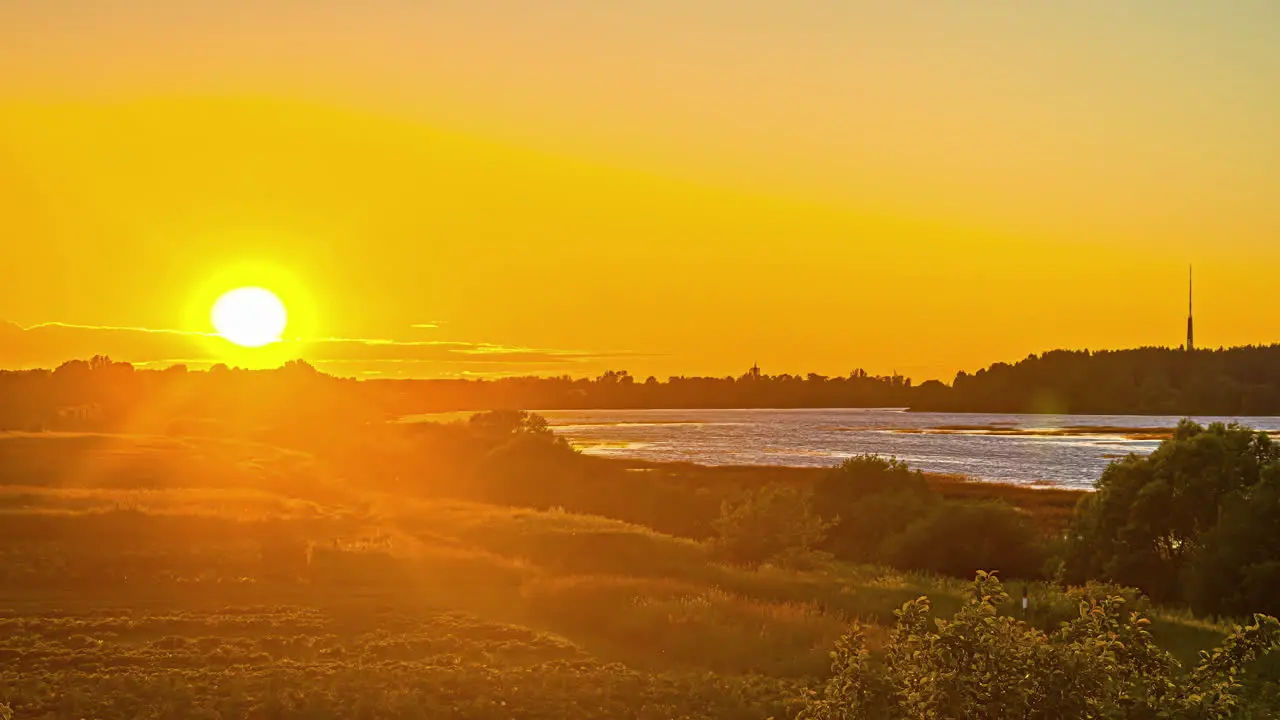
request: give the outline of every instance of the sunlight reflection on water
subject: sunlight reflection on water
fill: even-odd
[[[679,461],[715,465],[831,466],[848,457],[863,453],[894,455],[925,471],[964,474],[978,479],[1021,484],[1049,484],[1088,489],[1112,459],[1132,453],[1147,454],[1160,444],[1160,430],[1173,428],[1180,418],[1137,416],[1068,416],[920,413],[896,411],[807,409],[803,410],[573,410],[541,411],[555,430],[585,453],[657,461]],[[1237,418],[1242,424],[1280,433],[1280,418]],[[1201,423],[1232,418],[1197,418]]]

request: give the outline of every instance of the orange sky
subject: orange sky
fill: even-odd
[[[587,374],[623,367],[639,375],[738,374],[756,360],[769,372],[900,372],[922,380],[1058,347],[1095,348],[1182,342],[1187,263],[1197,265],[1197,339],[1202,346],[1280,342],[1280,307],[1272,291],[1280,259],[1280,8],[1269,0],[1217,4],[1164,0],[892,3],[865,0],[437,1],[11,0],[0,5],[0,367],[45,365],[102,352],[131,362],[267,364],[295,354],[344,375]],[[285,298],[298,342],[251,352],[205,336],[212,299],[237,284],[265,284]]]

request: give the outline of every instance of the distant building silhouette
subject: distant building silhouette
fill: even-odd
[[[1192,352],[1194,348],[1193,307],[1193,279],[1192,270],[1189,266],[1189,293],[1188,298],[1189,304],[1188,309],[1186,349],[1187,352]]]

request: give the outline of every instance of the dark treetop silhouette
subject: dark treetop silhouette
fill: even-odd
[[[1187,352],[1162,347],[1115,351],[1056,351],[1030,356],[1014,364],[998,363],[972,374],[960,372],[950,386],[934,380],[917,385],[904,376],[874,376],[858,369],[845,376],[765,374],[755,368],[739,377],[676,377],[639,381],[625,371],[609,371],[594,379],[520,377],[492,380],[352,380],[323,374],[304,361],[293,361],[276,370],[250,371],[218,366],[198,373],[182,367],[146,371],[101,356],[66,362],[54,370],[0,371],[0,429],[18,430],[84,428],[103,429],[185,419],[251,420],[262,413],[314,414],[336,412],[351,418],[384,418],[406,414],[454,410],[612,408],[893,407],[935,411],[1104,414],[1259,415],[1280,414],[1280,345]]]

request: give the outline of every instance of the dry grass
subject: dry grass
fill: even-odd
[[[1006,484],[976,482],[962,476],[938,475],[926,475],[929,487],[947,500],[979,501],[998,500],[1025,511],[1034,519],[1036,527],[1048,537],[1060,537],[1072,520],[1077,505],[1089,492],[1048,486],[1022,486]]]
[[[723,672],[752,673],[788,677],[820,676],[829,663],[828,651],[849,626],[840,618],[823,612],[815,603],[770,602],[731,593],[719,588],[702,586],[669,579],[647,579],[617,576],[571,576],[536,581],[523,588],[531,617],[576,638],[601,653],[652,666],[687,666]]]
[[[612,572],[622,567],[634,575],[680,575],[695,572],[707,565],[707,548],[700,543],[659,533],[645,527],[600,517],[556,511],[547,512],[452,501],[404,502],[391,518],[401,527],[420,538],[446,537],[489,552],[523,559],[554,572],[583,574]]]
[[[17,486],[63,488],[93,488],[130,491],[193,488],[206,489],[252,489],[291,498],[310,499],[328,504],[354,502],[359,494],[332,477],[311,455],[245,440],[78,433],[24,433],[0,432],[0,486]]]
[[[805,573],[771,566],[749,571],[710,563],[704,543],[593,515],[499,507],[466,502],[410,500],[338,488],[308,456],[249,443],[76,435],[0,436],[0,605],[13,614],[21,607],[46,607],[56,598],[61,607],[243,605],[350,606],[356,614],[387,604],[467,610],[488,618],[556,632],[603,656],[650,668],[691,668],[722,673],[763,673],[780,677],[813,677],[826,672],[829,646],[853,620],[882,627],[893,622],[893,611],[918,595],[930,595],[940,615],[951,614],[965,592],[964,583],[834,562]],[[960,478],[930,477],[930,485],[946,498],[971,499],[998,497],[1059,528],[1083,493],[967,482]],[[706,468],[677,466],[644,469],[701,488],[812,481],[820,471],[784,468]],[[1157,612],[1156,635],[1184,657],[1217,642],[1226,627]],[[1050,598],[1056,590],[1036,584],[1032,596]]]

